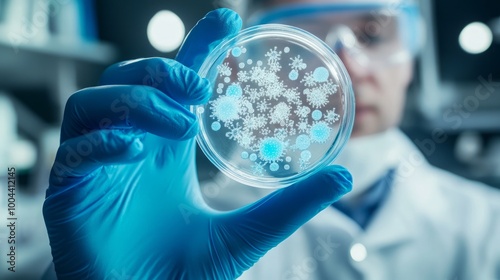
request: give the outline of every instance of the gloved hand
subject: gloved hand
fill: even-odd
[[[227,9],[218,9],[206,15],[189,34],[175,61],[161,58],[140,59],[113,65],[104,72],[100,86],[81,90],[72,95],[66,106],[61,135],[61,142],[51,174],[43,211],[52,249],[53,261],[59,279],[107,279],[122,276],[128,279],[234,279],[251,266],[270,249],[286,238],[305,222],[351,189],[351,177],[346,170],[337,166],[328,167],[298,184],[277,191],[262,200],[235,211],[223,213],[212,210],[204,202],[200,193],[194,157],[195,145],[193,138],[198,131],[198,125],[194,115],[186,109],[187,105],[207,102],[211,93],[208,81],[199,77],[196,72],[207,55],[223,38],[235,35],[241,27],[241,20],[237,14]]]

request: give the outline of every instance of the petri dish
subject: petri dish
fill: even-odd
[[[213,87],[213,94],[207,104],[192,106],[191,110],[199,119],[200,131],[196,138],[201,149],[212,163],[228,177],[246,185],[265,188],[278,188],[288,186],[313,174],[323,167],[332,163],[350,137],[354,118],[354,97],[351,80],[339,57],[320,39],[301,29],[283,24],[264,24],[242,30],[239,34],[220,43],[204,62],[199,71],[199,75],[209,80]]]

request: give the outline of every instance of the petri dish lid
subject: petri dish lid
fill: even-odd
[[[209,80],[213,86],[213,95],[207,104],[192,106],[191,111],[196,114],[199,121],[200,131],[196,138],[201,149],[212,163],[230,178],[247,185],[265,188],[278,188],[287,186],[305,178],[333,162],[344,146],[350,136],[354,118],[354,97],[351,81],[341,60],[322,40],[301,29],[283,24],[264,24],[245,29],[234,37],[227,39],[217,46],[205,61],[199,71],[199,75]]]

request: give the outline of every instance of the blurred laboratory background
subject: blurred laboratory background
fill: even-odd
[[[183,0],[101,0],[0,0],[0,187],[5,190],[7,167],[15,167],[17,176],[18,258],[16,278],[7,271],[5,261],[0,261],[0,279],[31,279],[39,276],[51,260],[50,251],[41,213],[41,208],[51,166],[59,144],[59,129],[65,102],[75,90],[97,85],[100,74],[106,66],[119,61],[135,58],[157,56],[174,58],[179,46],[187,33],[205,13],[217,6],[211,1]],[[500,2],[488,0],[421,0],[426,28],[425,43],[416,64],[417,75],[409,93],[407,109],[402,128],[417,144],[431,163],[462,176],[483,182],[494,188],[500,187]],[[211,177],[216,169],[198,152],[201,179]],[[0,229],[0,252],[5,252],[7,229],[4,225]],[[0,191],[0,215],[6,215],[7,201],[5,191]]]

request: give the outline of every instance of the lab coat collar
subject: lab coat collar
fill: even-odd
[[[433,219],[440,218],[440,213],[443,213],[442,205],[432,201],[443,201],[442,194],[437,187],[437,183],[432,175],[431,167],[423,155],[407,137],[399,130],[395,134],[394,141],[399,157],[399,162],[396,169],[394,182],[386,201],[379,209],[368,226],[365,232],[360,231],[359,240],[370,247],[381,247],[409,242],[414,239],[418,238],[419,232],[423,229],[416,225],[422,225],[418,220],[429,218]]]

